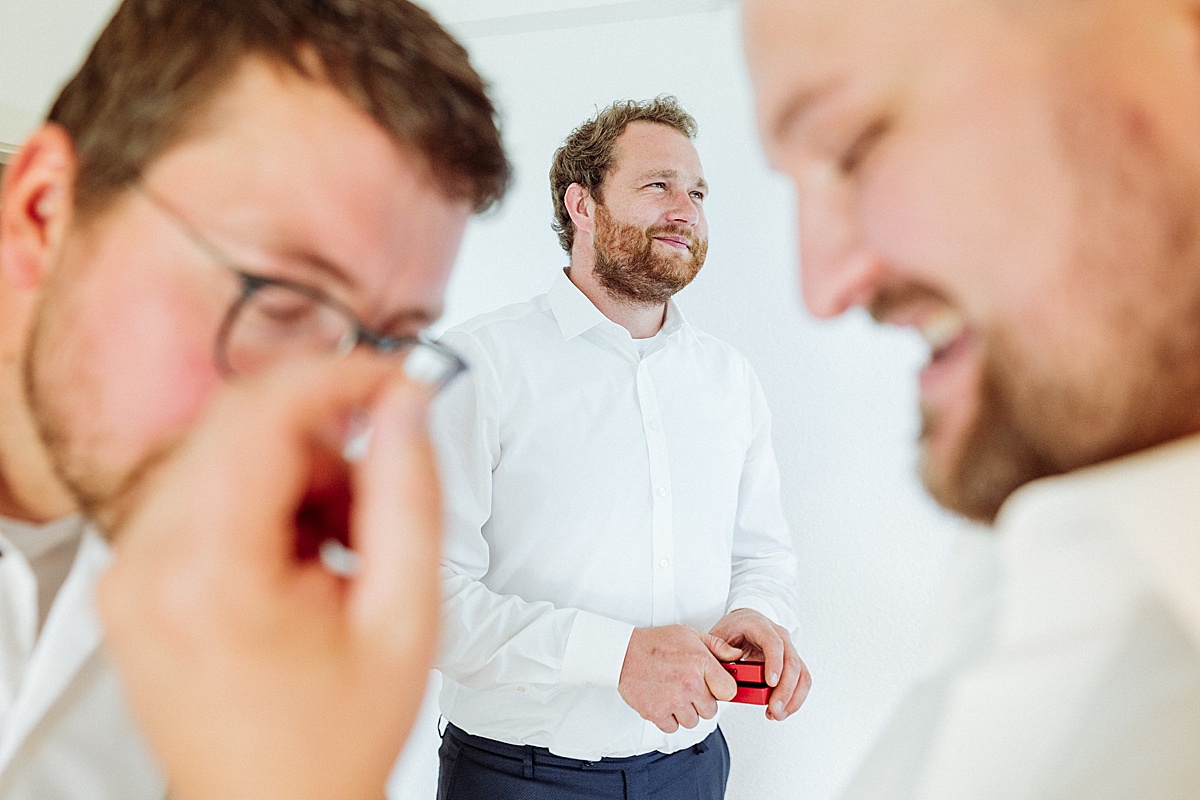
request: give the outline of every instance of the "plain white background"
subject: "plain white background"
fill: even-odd
[[[835,796],[905,689],[916,664],[923,629],[957,522],[935,508],[914,480],[915,376],[926,350],[911,334],[877,330],[860,313],[832,322],[814,322],[799,307],[792,197],[785,182],[768,171],[755,140],[751,93],[742,63],[737,5],[727,0],[433,0],[427,4],[463,39],[501,107],[506,143],[517,172],[512,193],[501,208],[470,226],[449,294],[445,326],[543,291],[566,261],[552,232],[547,173],[552,152],[571,129],[611,100],[674,93],[700,122],[699,150],[713,191],[706,205],[712,231],[708,265],[678,300],[692,324],[728,341],[747,355],[759,373],[775,416],[774,437],[783,477],[785,504],[799,554],[804,634],[798,648],[814,674],[813,695],[798,715],[784,724],[767,723],[757,708],[728,707],[722,722],[734,756],[729,800],[775,797],[824,799]],[[0,0],[0,142],[18,143],[35,124],[116,3],[112,0]],[[436,773],[437,712],[431,698],[392,779],[394,798],[432,798]]]

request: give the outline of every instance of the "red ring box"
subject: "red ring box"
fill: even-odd
[[[743,661],[735,661],[721,664],[735,678],[738,687],[737,692],[731,702],[759,705],[767,705],[769,696],[772,688],[766,684],[764,670],[765,665],[761,662]]]

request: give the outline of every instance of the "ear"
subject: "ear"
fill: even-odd
[[[35,289],[43,283],[56,259],[72,217],[74,201],[73,190],[77,162],[71,137],[60,125],[46,124],[32,135],[5,168],[0,185],[0,280],[9,285],[25,289]]]
[[[566,209],[575,227],[576,237],[581,233],[592,234],[594,226],[595,200],[588,189],[577,183],[572,183],[566,190],[564,200]]]

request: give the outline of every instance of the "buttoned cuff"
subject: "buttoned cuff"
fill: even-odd
[[[618,686],[625,655],[635,626],[588,612],[580,611],[575,620],[568,638],[562,666],[561,679],[562,684],[582,686],[587,688],[602,687],[614,688]]]

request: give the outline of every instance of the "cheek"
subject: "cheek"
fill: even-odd
[[[219,320],[208,305],[196,301],[179,288],[150,284],[144,281],[123,281],[117,278],[83,287],[80,297],[87,298],[64,338],[68,343],[67,381],[73,375],[83,375],[88,388],[79,395],[89,400],[79,424],[91,426],[99,438],[121,450],[132,449],[136,458],[185,429],[198,415],[208,397],[221,380],[213,359],[213,341]]]
[[[1023,136],[1012,128],[972,119],[934,131],[917,132],[912,140],[890,150],[863,186],[861,201],[866,236],[894,267],[918,280],[934,284],[970,310],[990,317],[998,304],[1019,303],[1037,291],[1041,296],[1069,256],[1071,194],[1056,154],[1045,137]]]
[[[177,430],[193,421],[220,379],[214,364],[213,343],[215,328],[209,321],[187,314],[188,308],[165,303],[129,318],[121,327],[123,334],[123,345],[110,350],[107,374],[122,379],[109,381],[109,397],[112,413],[119,414],[122,409],[139,420],[139,424],[150,430]]]

